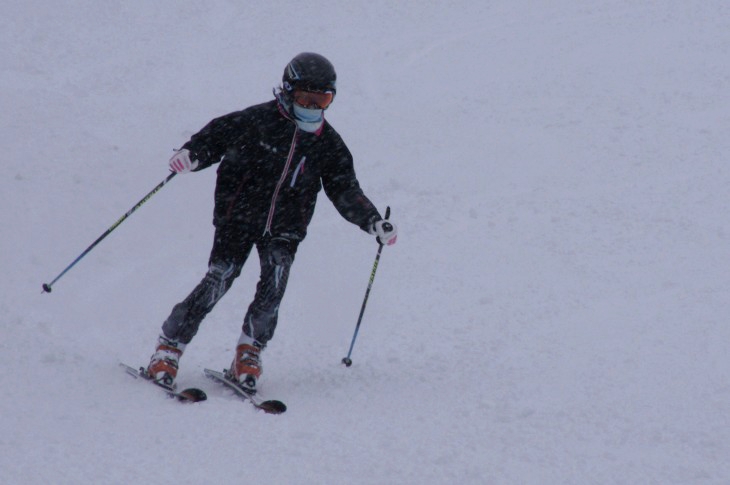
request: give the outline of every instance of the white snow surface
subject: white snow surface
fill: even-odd
[[[257,483],[290,484],[730,484],[730,271],[730,7],[725,0],[681,1],[606,0],[402,2],[203,1],[39,2],[6,2],[0,21],[0,145],[5,176],[0,181],[0,387],[0,482],[4,484]],[[353,151],[360,183],[382,213],[388,205],[400,233],[398,244],[384,249],[349,369],[343,366],[377,250],[375,240],[342,219],[323,195],[294,267],[276,335],[265,352],[262,394],[288,403],[288,412],[277,417],[258,412],[203,376],[203,367],[228,367],[259,272],[255,254],[234,286],[206,320],[181,361],[180,387],[203,387],[210,396],[206,403],[182,405],[124,374],[117,364],[146,365],[163,319],[204,275],[213,232],[211,222],[215,169],[176,177],[57,282],[51,295],[40,290],[166,175],[170,153],[214,117],[270,99],[288,60],[305,50],[330,57],[339,74],[337,99],[326,114]]]

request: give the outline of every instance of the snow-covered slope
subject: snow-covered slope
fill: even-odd
[[[397,2],[160,2],[19,2],[4,6],[0,22],[0,144],[5,175],[0,182],[0,386],[0,482],[7,484],[255,483],[722,484],[730,480],[729,238],[730,12],[726,2],[593,1]],[[389,204],[400,232],[398,245],[385,249],[349,369],[342,366],[377,249],[373,240],[340,218],[324,196],[294,267],[277,334],[265,353],[263,392],[290,405],[282,417],[257,413],[203,377],[203,367],[227,367],[259,272],[255,259],[205,323],[181,362],[180,385],[205,387],[211,399],[201,405],[180,405],[124,375],[116,363],[146,364],[163,319],[203,276],[210,244],[214,169],[175,178],[45,294],[39,290],[165,176],[169,153],[213,117],[269,99],[287,60],[302,51],[318,51],[332,60],[338,71],[338,96],[327,116],[351,147],[362,186],[382,211]]]

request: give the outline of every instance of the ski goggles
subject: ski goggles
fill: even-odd
[[[293,94],[293,101],[304,108],[313,108],[326,109],[331,103],[334,97],[334,93],[330,91],[324,92],[295,90]]]

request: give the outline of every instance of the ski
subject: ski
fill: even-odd
[[[199,402],[207,400],[207,395],[201,389],[193,388],[189,388],[178,392],[175,389],[156,382],[148,375],[144,367],[137,368],[121,363],[119,364],[125,371],[129,375],[136,379],[141,378],[146,381],[149,382],[162,390],[170,397],[182,402]]]
[[[263,400],[255,394],[251,394],[247,392],[240,387],[233,381],[228,378],[226,372],[220,372],[209,369],[204,369],[205,376],[227,387],[232,390],[242,399],[249,402],[257,409],[270,414],[279,414],[284,413],[287,409],[286,405],[282,402],[277,400]]]

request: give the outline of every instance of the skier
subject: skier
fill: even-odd
[[[147,370],[152,379],[163,385],[173,387],[180,357],[197,332],[202,321],[238,277],[252,249],[256,245],[260,263],[260,277],[253,300],[247,310],[229,374],[245,391],[253,394],[262,372],[261,353],[273,336],[277,325],[278,313],[298,244],[303,240],[314,211],[317,195],[322,187],[338,211],[345,219],[378,238],[380,244],[394,244],[397,237],[397,226],[384,220],[360,187],[353,166],[352,156],[339,134],[323,117],[336,94],[336,75],[333,65],[322,55],[304,52],[294,57],[285,68],[281,86],[274,89],[274,100],[214,119],[188,141],[169,161],[170,169],[179,174],[202,170],[218,162],[214,215],[215,234],[206,275],[187,297],[175,306],[163,324],[156,348]]]

